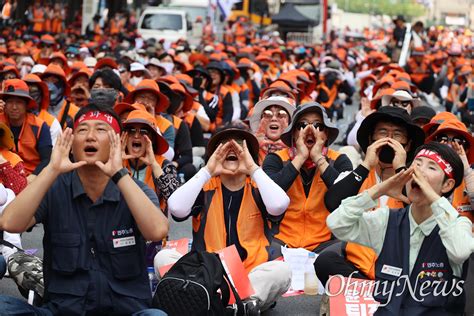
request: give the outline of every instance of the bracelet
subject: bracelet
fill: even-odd
[[[407,170],[407,167],[405,166],[404,166],[397,168],[395,171],[396,175],[397,174],[403,171]]]
[[[119,184],[118,183],[124,176],[129,174],[128,171],[128,169],[124,168],[122,168],[114,174],[111,178],[111,179],[115,184]]]

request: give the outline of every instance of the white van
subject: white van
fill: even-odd
[[[189,20],[193,23],[196,21],[197,17],[201,17],[204,22],[207,16],[210,16],[210,9],[209,0],[171,0],[168,5],[169,8],[182,10],[186,12],[189,16]]]
[[[138,34],[145,39],[154,38],[157,40],[163,39],[167,42],[174,42],[180,39],[188,40],[191,34],[192,26],[189,20],[188,20],[186,11],[180,10],[157,7],[149,7],[144,10],[138,22]]]

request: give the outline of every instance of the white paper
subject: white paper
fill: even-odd
[[[314,263],[318,255],[303,248],[288,248],[283,246],[281,248],[284,259],[290,266],[292,273],[291,289],[296,291],[299,290],[304,290],[305,278],[305,272],[310,271],[315,274],[314,267]],[[318,293],[323,295],[324,291],[324,287],[318,279]]]

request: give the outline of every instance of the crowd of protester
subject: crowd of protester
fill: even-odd
[[[23,310],[37,315],[113,314],[160,315],[160,311],[149,309],[151,301],[146,266],[154,266],[155,271],[182,258],[182,253],[161,248],[168,234],[168,216],[179,222],[192,217],[193,249],[213,252],[235,244],[256,294],[250,296],[259,310],[270,309],[291,284],[291,272],[287,263],[276,259],[282,255],[281,247],[302,248],[319,254],[314,265],[319,280],[325,285],[331,275],[356,276],[363,279],[395,281],[393,269],[416,283],[420,275],[428,276],[420,282],[465,280],[469,258],[474,249],[472,231],[474,187],[474,138],[471,131],[474,120],[474,46],[470,29],[424,28],[422,23],[415,23],[408,60],[403,68],[398,63],[406,30],[403,17],[396,18],[394,32],[365,29],[362,39],[343,32],[326,43],[312,45],[282,40],[277,32],[258,37],[245,19],[236,20],[220,43],[209,29],[201,44],[192,48],[184,39],[174,43],[139,38],[120,13],[104,28],[97,15],[82,36],[73,25],[65,29],[59,14],[39,17],[39,0],[31,7],[32,24],[17,26],[4,17],[0,50],[0,192],[2,241],[0,271],[5,273],[7,262],[15,281],[29,265],[19,265],[14,253],[21,248],[20,233],[33,229],[36,224],[44,224],[44,260],[40,269],[45,277],[31,287],[41,296],[33,307],[13,298],[0,296],[0,304],[7,312]],[[385,304],[377,314],[435,315],[462,314],[465,300],[433,295],[433,285],[428,283],[429,297],[421,303],[408,295],[391,300],[382,295],[374,297]],[[337,128],[347,106],[359,108],[347,131]],[[435,263],[440,273],[430,275],[425,263]]]

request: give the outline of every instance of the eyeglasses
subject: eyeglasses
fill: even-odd
[[[309,125],[313,125],[315,129],[319,129],[321,131],[325,130],[326,127],[325,126],[323,123],[319,122],[307,123],[309,122],[302,121],[297,123],[296,126],[297,129],[301,130],[305,128]]]
[[[375,131],[374,132],[374,136],[378,139],[389,137],[403,144],[404,143],[407,141],[407,135],[404,133],[400,131],[394,130],[396,131],[390,131],[386,129],[380,129]]]
[[[466,148],[470,147],[469,146],[469,142],[468,144],[467,140],[460,136],[456,136],[450,137],[446,135],[437,135],[436,137],[436,141],[441,143],[442,142],[454,142]]]
[[[289,115],[288,114],[285,110],[280,110],[276,112],[274,112],[270,110],[264,110],[262,113],[262,117],[260,118],[267,119],[272,119],[275,115],[277,118],[278,119],[288,119]]]
[[[131,135],[136,135],[138,133],[142,136],[148,136],[150,135],[150,131],[148,129],[144,128],[128,128],[127,127],[126,132]]]
[[[412,104],[411,101],[404,101],[393,99],[392,99],[391,103],[394,107],[398,107],[405,108],[411,105]]]

